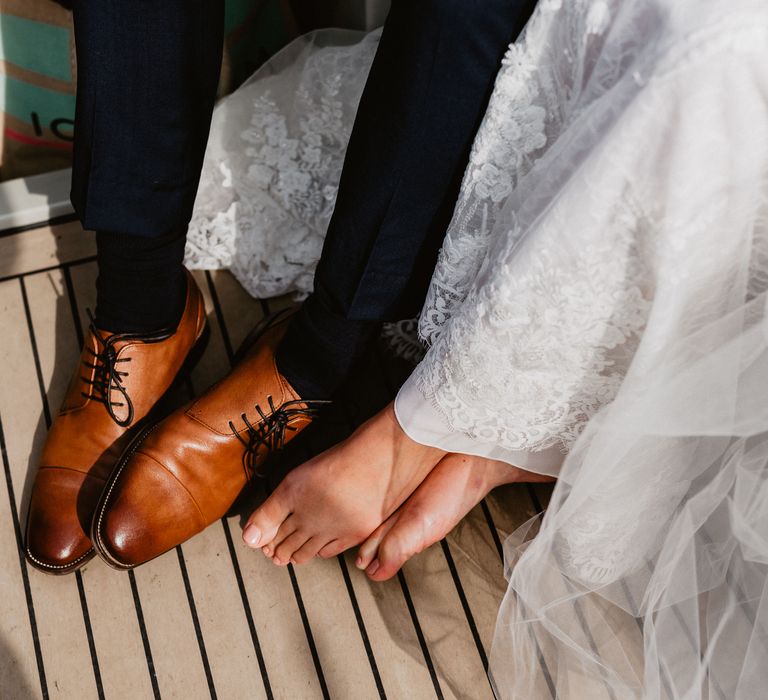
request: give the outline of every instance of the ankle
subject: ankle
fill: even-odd
[[[285,335],[276,352],[276,364],[280,373],[301,397],[311,399],[329,399],[350,376],[355,366],[370,348],[380,329],[380,323],[354,320],[328,307],[316,293],[309,297],[291,320]]]
[[[385,423],[391,442],[399,453],[413,455],[422,455],[430,460],[434,459],[435,463],[448,453],[441,449],[415,440],[408,435],[401,425],[396,413],[394,406],[394,402],[390,402],[377,416]]]
[[[154,238],[148,238],[97,231],[97,246],[99,273],[97,284],[96,324],[100,329],[111,332],[145,333],[162,330],[174,331],[182,317],[187,295],[187,274],[183,266],[185,239],[183,231]]]
[[[483,497],[493,489],[508,484],[519,483],[523,472],[515,466],[499,461],[479,456],[469,455],[460,455],[470,462],[472,485]]]
[[[154,286],[163,289],[164,303],[159,305],[144,303],[134,297],[129,303],[125,298],[112,298],[98,293],[95,315],[96,328],[111,333],[148,333],[163,331],[175,332],[184,314],[188,283],[183,267],[181,273]]]
[[[499,461],[486,459],[487,464],[485,473],[487,481],[490,487],[489,490],[497,487],[510,484],[531,483],[549,483],[557,480],[553,477],[533,472]]]

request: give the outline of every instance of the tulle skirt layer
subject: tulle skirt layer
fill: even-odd
[[[419,325],[429,349],[408,384],[413,411],[399,414],[409,435],[459,451],[494,456],[560,476],[546,513],[515,533],[505,544],[508,589],[498,615],[490,672],[499,698],[762,698],[768,685],[768,399],[768,11],[763,0],[541,0],[522,40],[509,49],[477,140]],[[378,37],[314,34],[289,48],[217,108],[188,250],[188,261],[195,266],[230,267],[251,293],[261,296],[308,290],[335,198],[349,131]],[[543,454],[554,458],[547,468],[532,466]]]

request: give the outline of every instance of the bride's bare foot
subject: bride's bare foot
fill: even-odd
[[[292,471],[269,497],[250,517],[243,534],[246,545],[260,549],[277,564],[301,563],[315,556],[330,557],[360,543],[394,512],[424,479],[446,453],[413,441],[400,429],[391,404],[359,428],[351,437]]]
[[[383,581],[395,575],[408,559],[445,537],[471,509],[475,507],[493,488],[507,483],[552,482],[554,478],[526,471],[495,460],[460,454],[450,454],[443,458],[405,503],[374,532],[360,547],[356,563],[372,580]]]

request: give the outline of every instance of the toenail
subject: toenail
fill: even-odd
[[[363,558],[362,556],[358,556],[355,562],[356,567],[359,569],[364,569],[364,563]]]
[[[379,563],[378,559],[375,559],[369,566],[366,570],[366,574],[373,576],[379,568]]]
[[[263,553],[268,557],[272,557],[272,551],[270,547],[265,545],[262,549]]]
[[[243,538],[248,545],[252,547],[258,547],[261,537],[261,533],[258,527],[250,523],[246,528],[243,534]]]

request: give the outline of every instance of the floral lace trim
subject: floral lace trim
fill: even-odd
[[[357,106],[378,42],[378,34],[373,33],[357,44],[322,48],[310,47],[308,57],[292,66],[293,74],[280,72],[275,76],[259,76],[217,107],[211,131],[214,136],[207,152],[194,213],[189,229],[185,264],[192,268],[229,268],[250,294],[261,299],[294,291],[305,294],[311,291],[314,272],[334,207],[345,153]],[[232,134],[235,123],[243,123],[239,132]]]
[[[519,253],[512,267],[503,257],[495,260],[488,274],[490,282],[470,292],[465,306],[453,316],[416,370],[415,379],[422,394],[440,410],[453,430],[461,431],[470,438],[495,443],[510,450],[538,451],[554,447],[568,451],[593,415],[615,397],[644,328],[649,308],[647,252],[638,250],[639,231],[650,224],[630,208],[618,217],[612,234],[568,254],[567,265],[561,262],[557,231],[564,223],[551,215],[548,231],[542,231],[536,247]]]

